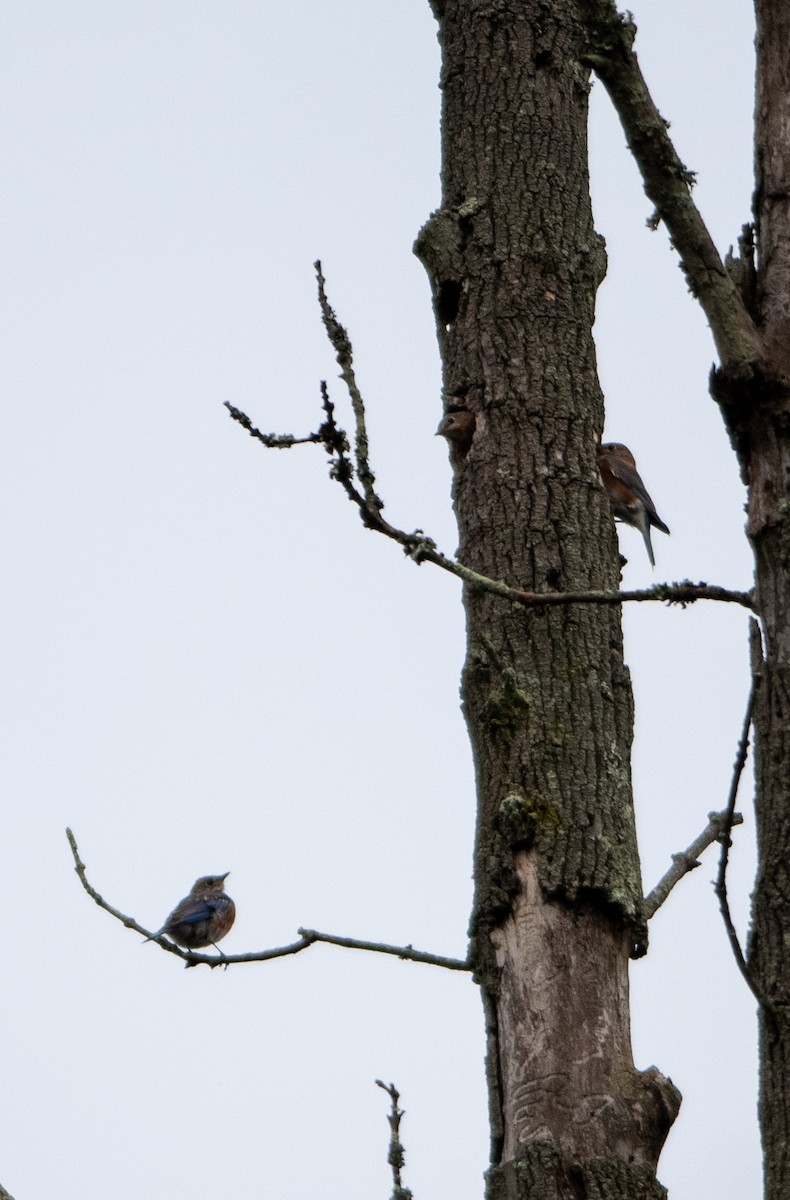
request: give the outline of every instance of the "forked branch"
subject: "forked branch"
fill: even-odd
[[[647,589],[615,592],[595,591],[535,593],[512,587],[503,582],[480,574],[441,552],[434,541],[420,529],[410,532],[397,528],[383,517],[384,502],[375,490],[375,477],[369,464],[369,449],[364,401],[357,384],[353,367],[353,349],[348,333],[338,320],[328,301],[320,261],[316,265],[320,305],[324,322],[351,399],[355,423],[354,454],[352,460],[349,436],[336,422],[326,383],[320,384],[324,419],[316,432],[302,437],[262,433],[242,411],[226,402],[229,413],[250,435],[269,448],[280,449],[302,444],[321,444],[330,458],[330,477],[339,482],[358,511],[363,524],[398,543],[416,563],[428,562],[456,576],[472,590],[485,591],[511,603],[530,608],[578,603],[612,605],[628,602],[656,601],[685,606],[699,600],[736,603],[753,611],[754,601],[752,592],[735,591],[702,582],[696,584],[687,580],[672,584],[659,584]]]

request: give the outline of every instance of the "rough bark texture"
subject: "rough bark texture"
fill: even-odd
[[[658,1197],[655,1164],[680,1098],[657,1070],[636,1072],[630,1048],[627,971],[629,954],[645,944],[629,765],[632,730],[631,684],[623,660],[619,610],[579,606],[525,612],[467,589],[468,649],[462,692],[476,763],[479,800],[472,952],[486,1010],[492,1139],[491,1200],[520,1197],[616,1200]],[[475,414],[471,444],[452,446],[461,560],[475,570],[530,591],[617,588],[618,554],[611,513],[597,474],[595,450],[604,420],[591,331],[596,290],[605,272],[605,250],[591,223],[586,142],[588,72],[581,64],[583,36],[573,5],[556,0],[436,0],[443,56],[443,205],[422,230],[416,247],[430,275],[445,372],[446,409]]]
[[[741,444],[741,462],[749,482],[749,533],[755,553],[758,609],[762,619],[765,661],[759,665],[755,726],[759,857],[749,961],[758,983],[777,1008],[760,1013],[761,1061],[760,1110],[765,1166],[766,1200],[785,1200],[790,1194],[790,957],[787,951],[790,940],[790,7],[785,0],[757,0],[757,52],[755,233],[758,257],[755,296],[755,319],[765,341],[770,384],[752,399],[747,439]]]
[[[782,0],[756,0],[757,30],[757,81],[755,146],[756,189],[754,206],[759,255],[759,270],[757,294],[758,317],[768,352],[775,367],[781,369],[787,377],[790,372],[790,41],[790,7]]]

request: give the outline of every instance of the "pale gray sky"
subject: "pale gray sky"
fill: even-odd
[[[480,1003],[470,980],[438,970],[319,946],[296,959],[217,972],[188,970],[93,907],[75,879],[63,826],[72,824],[93,882],[110,901],[155,928],[200,873],[228,870],[239,917],[224,946],[235,953],[290,941],[300,925],[464,955],[475,800],[470,755],[457,701],[464,626],[458,584],[362,529],[315,448],[267,453],[230,422],[221,403],[230,399],[266,430],[311,431],[319,421],[318,379],[326,376],[342,414],[348,410],[316,308],[312,260],[323,258],[331,300],[351,333],[368,406],[373,464],[392,520],[455,547],[446,444],[433,436],[440,413],[440,377],[427,282],[410,245],[438,201],[438,50],[427,0],[303,0],[7,0],[0,9],[0,131],[4,172],[1,289],[6,340],[2,453],[2,737],[6,787],[0,830],[6,865],[5,982],[0,995],[0,1181],[20,1200],[184,1200],[199,1190],[245,1200],[388,1195],[386,1099],[372,1080],[394,1080],[402,1091],[407,1182],[419,1200],[479,1200],[488,1149]],[[596,329],[609,437],[629,443],[672,538],[655,535],[655,577],[635,531],[622,531],[629,586],[687,577],[743,587],[752,580],[736,466],[706,384],[713,344],[666,243],[644,227],[650,209],[602,88],[594,86],[592,135],[595,218],[610,251]],[[731,960],[710,884],[715,865],[709,857],[653,922],[650,956],[632,968],[635,1060],[670,1073],[686,1098],[659,1170],[674,1200],[738,1200],[758,1194],[754,1006]],[[627,653],[638,703],[634,781],[646,888],[725,800],[747,687],[745,612],[700,605],[686,612],[642,605],[626,612]],[[635,6],[640,59],[685,163],[699,172],[698,201],[722,252],[750,216],[752,28],[747,4],[673,1]],[[730,879],[743,929],[753,861],[748,784]]]

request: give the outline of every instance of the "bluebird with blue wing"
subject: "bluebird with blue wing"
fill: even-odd
[[[235,903],[224,891],[224,882],[229,872],[223,875],[202,877],[197,880],[186,897],[175,907],[155,936],[167,935],[178,945],[188,950],[197,949],[212,945],[222,954],[216,943],[226,936],[235,921]]]

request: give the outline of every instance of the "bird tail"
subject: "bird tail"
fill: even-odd
[[[634,523],[642,534],[650,561],[652,566],[655,567],[655,560],[651,541],[650,530],[650,520],[645,509],[643,507],[635,517]]]

